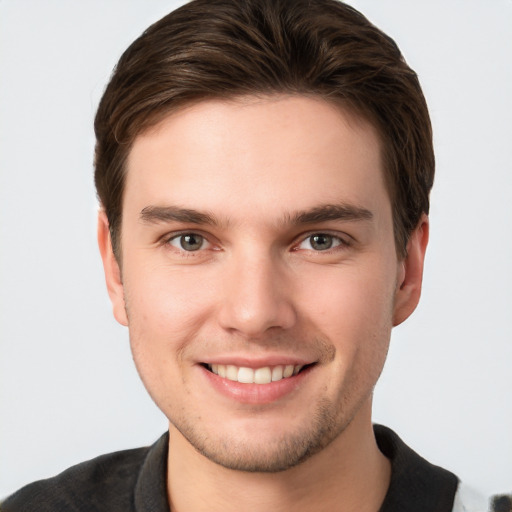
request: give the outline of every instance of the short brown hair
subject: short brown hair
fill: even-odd
[[[147,29],[122,55],[100,102],[95,121],[96,144],[95,161],[95,182],[100,202],[107,214],[115,255],[120,256],[120,232],[126,159],[136,136],[182,106],[207,99],[284,93],[312,95],[343,105],[367,119],[376,127],[381,138],[385,179],[392,205],[396,249],[399,256],[404,257],[409,236],[429,207],[429,193],[433,183],[434,163],[431,126],[427,106],[416,75],[405,62],[395,42],[372,24],[358,11],[338,0],[193,0],[169,14]]]

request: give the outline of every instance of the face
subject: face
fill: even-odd
[[[128,159],[121,238],[122,272],[111,252],[105,215],[100,215],[99,239],[116,319],[129,327],[133,357],[145,386],[172,426],[194,447],[211,460],[226,467],[252,471],[278,471],[296,465],[340,437],[349,424],[369,409],[372,391],[384,363],[392,327],[411,313],[418,299],[427,224],[412,235],[407,260],[397,261],[390,201],[385,188],[378,136],[371,126],[321,99],[281,97],[247,98],[229,102],[205,101],[169,116],[155,128],[136,139]]]

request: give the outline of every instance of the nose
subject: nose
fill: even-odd
[[[286,276],[283,266],[270,256],[256,257],[249,257],[233,258],[223,280],[219,316],[219,323],[223,329],[234,332],[248,339],[256,339],[261,337],[271,329],[290,329],[296,323],[296,313],[293,302],[293,295],[292,284]]]

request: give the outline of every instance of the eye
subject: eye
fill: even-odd
[[[174,236],[168,240],[168,244],[178,249],[190,252],[198,251],[205,248],[209,247],[209,243],[203,236],[196,233],[185,233]]]
[[[305,239],[299,244],[298,249],[301,249],[317,251],[326,251],[333,248],[337,247],[341,245],[348,245],[342,239],[336,236],[324,233],[316,233],[311,235]]]

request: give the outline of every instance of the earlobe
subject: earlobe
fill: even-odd
[[[124,295],[124,291],[119,264],[113,252],[108,220],[104,210],[100,210],[98,216],[98,227],[97,234],[100,253],[102,258],[107,289],[112,304],[114,316],[119,323],[125,326],[129,325],[125,307]]]
[[[393,320],[393,326],[397,326],[409,317],[415,309],[419,301],[421,293],[424,260],[429,236],[429,223],[427,215],[423,214],[418,225],[411,234],[407,246],[407,255],[400,264],[395,300]]]

